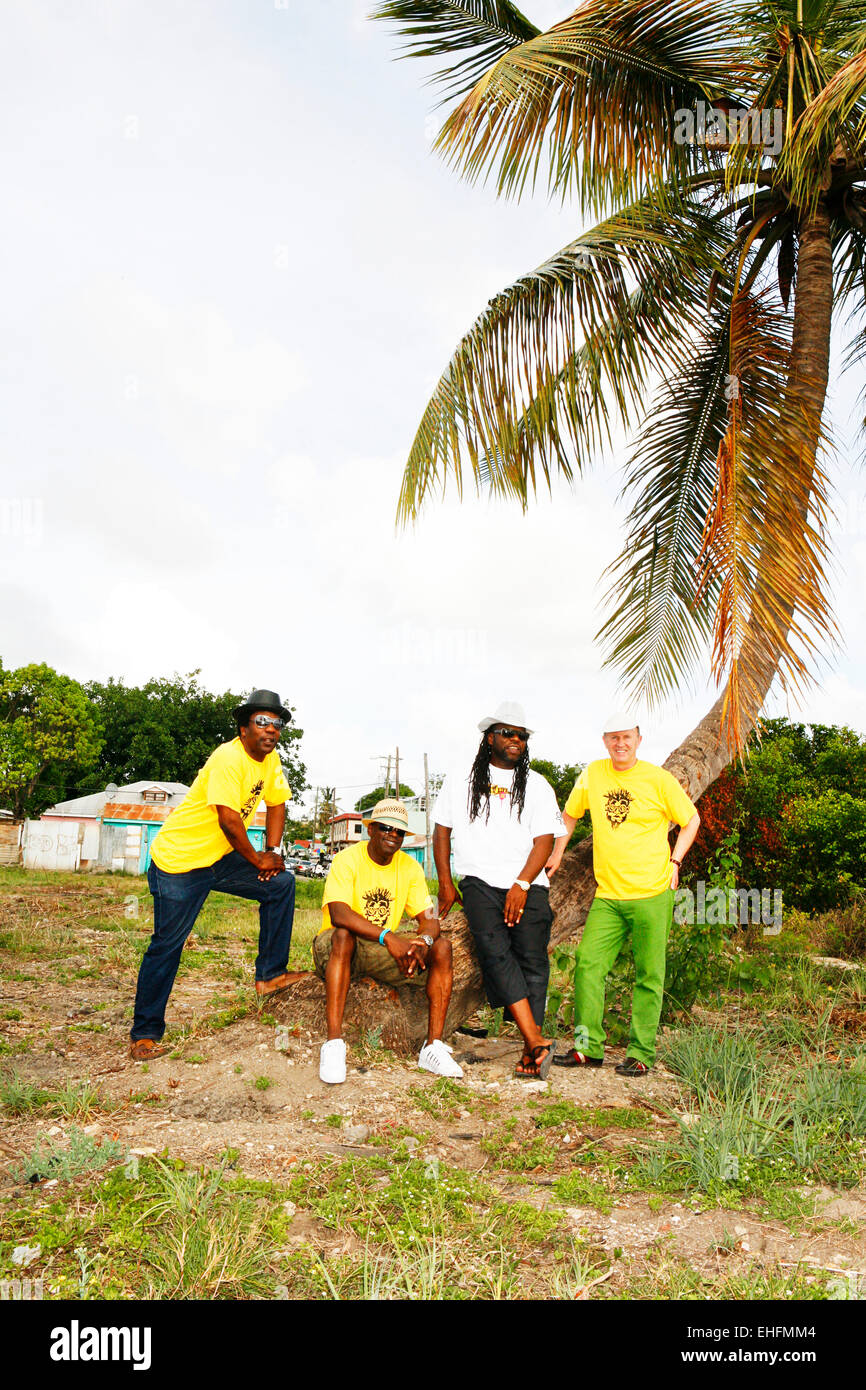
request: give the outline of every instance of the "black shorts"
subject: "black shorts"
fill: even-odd
[[[539,885],[531,885],[522,917],[518,925],[509,928],[504,922],[504,907],[508,890],[494,887],[474,876],[465,876],[459,884],[467,919],[482,972],[485,990],[490,1005],[496,1009],[528,998],[537,1026],[543,1026],[549,977],[548,947],[553,919],[548,889]]]

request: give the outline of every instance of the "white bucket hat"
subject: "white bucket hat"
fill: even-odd
[[[639,721],[636,715],[632,712],[616,711],[605,719],[602,731],[604,735],[639,728]]]
[[[531,734],[535,731],[527,726],[525,714],[521,704],[511,701],[505,701],[500,703],[494,715],[486,717],[479,722],[478,727],[481,732],[486,732],[495,725],[500,725],[525,729],[527,734]]]

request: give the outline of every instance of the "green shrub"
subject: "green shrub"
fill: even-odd
[[[796,799],[788,807],[784,816],[786,840],[789,848],[788,873],[796,876],[798,896],[813,910],[824,911],[846,903],[858,887],[866,883],[866,799],[856,798],[845,791],[828,789],[813,797]]]

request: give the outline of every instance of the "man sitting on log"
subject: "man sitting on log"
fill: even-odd
[[[445,778],[435,807],[434,853],[439,883],[439,915],[444,918],[457,897],[449,863],[453,833],[455,870],[462,875],[460,890],[490,1006],[507,1008],[523,1036],[524,1048],[515,1074],[522,1078],[545,1078],[553,1058],[554,1043],[542,1035],[549,975],[548,945],[553,918],[544,868],[563,826],[553,790],[543,777],[529,768],[528,745],[529,731],[521,705],[505,701],[493,715],[480,721],[481,744],[468,777]]]
[[[428,1032],[417,1063],[421,1069],[458,1080],[464,1074],[441,1037],[453,985],[451,942],[443,936],[420,864],[400,848],[409,824],[406,806],[397,799],[379,800],[366,822],[370,838],[340,852],[331,866],[324,888],[321,930],[312,943],[316,973],[325,980],[328,1040],[321,1047],[319,1072],[321,1081],[336,1085],[346,1080],[346,1049],[342,1034],[343,1017],[350,981],[365,976],[390,986],[420,983],[425,977],[428,1002]],[[405,912],[419,923],[420,934],[396,932]]]

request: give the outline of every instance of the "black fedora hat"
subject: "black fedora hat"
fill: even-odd
[[[285,723],[291,722],[292,717],[288,709],[281,704],[279,695],[273,691],[262,689],[256,689],[251,691],[245,703],[235,708],[232,712],[234,719],[243,721],[254,710],[268,711],[280,715]]]

